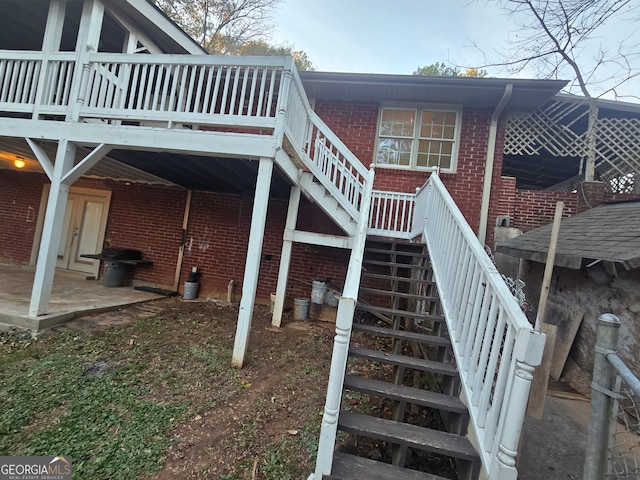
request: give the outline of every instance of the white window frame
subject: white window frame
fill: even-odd
[[[428,111],[454,113],[456,116],[454,136],[452,148],[451,163],[450,167],[441,167],[441,172],[452,173],[456,172],[461,131],[462,113],[462,106],[458,105],[442,105],[424,104],[420,105],[410,104],[384,104],[379,107],[373,163],[375,163],[377,168],[384,168],[404,170],[435,171],[438,167],[417,166],[419,136],[418,119],[422,117],[422,111]],[[380,134],[383,112],[385,109],[392,110],[411,110],[415,113],[414,130],[413,136],[411,139],[412,144],[409,165],[399,165],[380,163],[377,162],[381,135]]]

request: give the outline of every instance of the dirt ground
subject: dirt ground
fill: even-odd
[[[244,369],[232,370],[230,364],[238,312],[238,306],[212,301],[184,301],[174,298],[80,319],[67,324],[59,330],[80,330],[89,334],[106,329],[117,329],[126,349],[143,362],[150,362],[141,374],[151,387],[148,397],[157,402],[174,402],[189,399],[189,413],[170,433],[174,443],[167,451],[163,468],[152,479],[248,479],[305,478],[313,469],[312,458],[321,418],[333,340],[334,324],[322,322],[293,322],[289,313],[280,329],[271,327],[268,306],[256,306],[250,336],[248,357]],[[151,315],[152,328],[134,321]],[[184,361],[185,350],[198,358],[196,362]]]

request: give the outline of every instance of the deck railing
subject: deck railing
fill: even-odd
[[[292,81],[287,104],[287,114],[285,122],[285,132],[295,154],[306,167],[339,202],[355,221],[359,221],[362,197],[369,174],[368,170],[362,163],[311,108],[299,76],[294,68],[292,72]]]
[[[515,461],[534,368],[540,363],[545,336],[534,331],[445,187],[437,175],[432,175],[425,186],[426,203],[424,233],[448,328],[462,385],[462,395],[469,408],[472,428],[485,471],[492,480],[517,479]]]
[[[384,191],[374,191],[373,194],[368,233],[375,236],[381,236],[407,239],[411,239],[420,234],[420,232],[415,233],[413,228],[416,202],[416,195],[412,193],[408,193]]]
[[[0,55],[0,110],[10,112],[34,114],[50,114],[57,115],[65,113],[71,100],[71,90],[75,67],[75,53],[54,53],[11,51],[3,51]]]
[[[97,121],[126,125],[153,126],[185,126],[199,129],[271,135],[279,142],[284,132],[294,153],[354,219],[358,221],[364,187],[368,178],[368,170],[318,116],[311,109],[300,79],[290,57],[256,57],[164,55],[149,55],[94,53],[85,55],[86,62],[78,67],[75,53],[18,52],[2,51],[0,55],[0,110],[20,114],[68,116],[84,121]],[[284,122],[278,123],[278,115],[284,112]]]
[[[284,59],[280,57],[234,57],[100,54],[89,55],[89,63],[85,65],[80,93],[81,108],[80,115],[85,118],[144,121],[158,121],[198,125],[208,125],[232,127],[274,128],[284,64]]]

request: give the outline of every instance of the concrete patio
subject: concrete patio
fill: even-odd
[[[25,328],[37,331],[48,328],[86,314],[117,309],[121,306],[150,301],[164,296],[136,290],[132,287],[121,287],[113,288],[105,287],[100,280],[87,280],[85,274],[61,270],[56,270],[48,314],[30,318],[28,312],[35,267],[0,264],[0,329],[6,330],[15,327]]]

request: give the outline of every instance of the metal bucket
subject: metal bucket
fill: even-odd
[[[294,298],[294,320],[307,320],[309,311],[309,307],[310,301],[306,298]]]
[[[184,288],[183,299],[185,300],[189,300],[196,299],[198,295],[199,286],[199,282],[185,282],[184,284]]]

